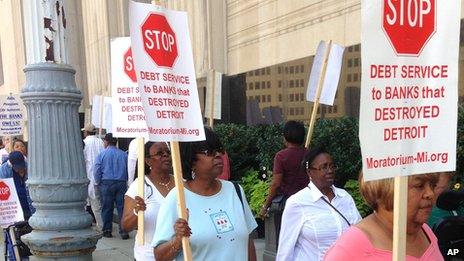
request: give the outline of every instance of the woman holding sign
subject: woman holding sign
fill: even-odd
[[[359,180],[361,193],[367,203],[374,209],[374,213],[366,217],[360,222],[346,231],[328,252],[324,260],[392,260],[393,232],[393,214],[394,182],[393,178],[365,182],[361,174]],[[423,260],[438,261],[443,260],[436,238],[432,231],[426,223],[431,212],[433,203],[434,193],[434,188],[437,184],[438,178],[437,174],[423,174],[410,176],[408,180],[406,254],[406,260]]]
[[[151,242],[155,230],[156,218],[161,204],[169,192],[174,186],[174,179],[170,174],[172,173],[171,154],[166,142],[147,142],[145,145],[145,186],[144,199],[137,196],[137,182],[132,182],[125,195],[124,202],[124,209],[122,221],[122,227],[124,231],[129,232],[137,228],[137,216],[139,211],[144,211],[145,219],[145,245],[140,246],[136,241],[134,247],[134,258],[137,260],[154,260],[153,248],[151,246]]]
[[[189,216],[188,221],[178,218],[177,209],[177,194],[173,191],[168,195],[159,212],[156,229],[152,244],[154,248],[156,260],[183,260],[182,247],[181,241],[183,236],[189,237],[191,246],[193,260],[256,260],[255,248],[249,235],[257,226],[256,222],[247,203],[243,190],[231,182],[217,179],[222,172],[223,166],[221,155],[223,148],[219,139],[213,131],[205,128],[206,141],[180,143],[180,147],[182,159],[182,170],[185,181],[185,201]]]

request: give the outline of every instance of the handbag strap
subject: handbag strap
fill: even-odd
[[[340,211],[331,204],[328,200],[323,197],[325,196],[320,197],[322,198],[322,200],[335,210],[346,222],[349,225],[347,226],[351,226],[350,222],[347,219]],[[310,190],[309,184],[308,187]]]
[[[352,226],[351,225],[344,215],[336,208],[326,199],[323,196],[322,198],[324,202],[325,202],[331,207],[345,220],[348,225],[348,226]]]

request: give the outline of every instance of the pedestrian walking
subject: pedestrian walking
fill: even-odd
[[[103,141],[96,136],[96,127],[92,124],[87,124],[83,130],[84,138],[84,148],[83,150],[86,167],[87,178],[89,179],[88,190],[87,204],[89,204],[95,218],[97,229],[101,231],[103,225],[101,213],[101,199],[100,192],[97,187],[95,182],[94,173],[94,169],[97,156],[104,150]]]
[[[95,165],[95,183],[98,187],[101,194],[102,214],[103,227],[102,229],[104,237],[112,237],[112,226],[114,205],[116,205],[119,221],[123,214],[124,195],[127,189],[127,182],[128,178],[127,171],[127,154],[123,151],[116,147],[117,139],[113,137],[112,133],[105,134],[104,143],[105,148],[98,156]],[[129,237],[127,233],[122,230],[121,222],[119,222],[119,232],[122,239],[128,239]]]

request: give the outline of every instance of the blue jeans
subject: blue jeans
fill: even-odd
[[[121,219],[123,214],[124,196],[127,190],[127,181],[111,180],[102,180],[100,183],[101,203],[102,205],[101,213],[102,217],[103,225],[102,231],[112,231],[113,213],[114,207],[114,203],[116,206],[119,218]],[[122,233],[121,225],[120,219],[119,221],[119,232]]]

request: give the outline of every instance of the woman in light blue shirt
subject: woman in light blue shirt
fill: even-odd
[[[223,165],[221,155],[223,148],[219,139],[212,130],[205,128],[206,141],[180,143],[183,175],[186,180],[184,186],[186,206],[189,211],[188,221],[178,218],[177,209],[177,194],[174,189],[169,193],[161,207],[158,215],[156,229],[152,243],[156,260],[183,260],[182,247],[182,236],[189,237],[193,260],[256,260],[255,248],[249,234],[255,229],[257,225],[249,207],[242,189],[236,190],[232,182],[216,179],[222,172]]]

